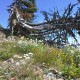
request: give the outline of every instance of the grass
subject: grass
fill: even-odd
[[[74,78],[74,79],[76,78],[80,78],[80,52],[79,48],[76,48],[76,49],[70,46],[66,46],[62,51],[62,49],[58,49],[53,47],[49,47],[48,45],[45,45],[40,41],[29,39],[31,40],[27,39],[20,39],[19,41],[13,42],[0,42],[0,60],[6,60],[12,57],[16,54],[20,55],[27,54],[30,52],[33,53],[34,63],[35,64],[39,65],[42,64],[46,64],[44,65],[48,68],[53,67],[59,71],[61,71],[63,74],[67,79]]]

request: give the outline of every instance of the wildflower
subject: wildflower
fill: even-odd
[[[71,50],[71,53],[74,54],[74,52],[75,51]]]
[[[14,54],[14,58],[18,58],[21,59],[22,57],[23,56],[15,55]]]
[[[10,47],[10,45],[7,46]]]
[[[37,47],[38,45],[39,44],[34,45]]]
[[[35,40],[31,40],[34,42],[35,42]]]
[[[80,64],[77,65],[80,67]]]
[[[24,54],[23,57],[26,58],[24,57],[29,57],[29,55],[28,54]]]
[[[40,40],[37,42],[41,42],[40,43],[44,41]]]
[[[13,46],[16,47],[16,45]]]
[[[43,42],[42,45],[44,44]]]
[[[26,59],[26,60],[31,58],[29,56],[24,58]]]
[[[33,53],[29,52],[31,53],[28,53],[31,58],[33,55]]]
[[[37,37],[35,41],[36,41],[36,44],[38,42]]]
[[[59,72],[59,75],[62,75],[62,72]]]
[[[30,40],[31,44],[33,40],[31,38]]]
[[[29,38],[26,39],[29,40]]]
[[[24,35],[22,38],[21,36],[21,40],[23,40],[24,39]]]
[[[21,39],[19,42],[18,40],[18,44],[22,44],[22,43]]]
[[[30,56],[32,53],[28,54],[24,54],[23,57],[26,59],[30,59]]]

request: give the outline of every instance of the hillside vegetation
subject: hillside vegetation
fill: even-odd
[[[21,40],[11,41],[1,41],[0,44],[0,80],[57,80],[61,78],[61,80],[65,80],[63,79],[69,80],[73,79],[78,80],[80,80],[80,48],[78,47],[75,48],[68,45],[65,46],[64,49],[58,49],[51,46],[51,47],[47,45],[45,45],[44,46],[43,41],[39,40],[35,39],[37,40],[27,39],[29,38],[25,39],[23,36],[22,38],[19,39]],[[57,76],[54,76],[55,75]],[[49,78],[51,79],[48,79]]]

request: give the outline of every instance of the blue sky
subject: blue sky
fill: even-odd
[[[43,22],[44,18],[40,12],[41,11],[43,10],[48,11],[51,9],[51,10],[55,10],[53,9],[55,8],[59,9],[59,11],[65,10],[63,9],[71,2],[73,4],[77,2],[77,0],[36,0],[36,3],[38,8],[38,12],[35,14],[37,15],[37,19],[34,21],[39,22]],[[8,7],[6,6],[9,6],[13,0],[0,0],[0,23],[5,29],[7,27],[8,23],[8,21],[9,15],[7,11]],[[74,12],[76,10],[75,8]]]
[[[50,11],[50,8],[51,10],[54,10],[54,8],[59,9],[59,11],[61,11],[61,14],[65,7],[67,7],[70,2],[73,4],[77,3],[77,0],[36,0],[36,3],[38,8],[38,12],[36,14],[37,15],[37,19],[35,20],[35,22],[43,22],[44,21],[44,18],[40,12],[40,11],[45,10],[45,11]],[[8,8],[7,6],[9,6],[13,0],[0,0],[0,23],[5,28],[7,27],[8,24],[8,18],[9,18],[9,15],[7,11]],[[76,12],[76,8],[74,8],[74,12]],[[71,41],[71,39],[70,40]],[[80,41],[80,40],[79,41]],[[79,43],[80,43],[80,42]]]
[[[38,20],[39,21],[43,21],[43,18],[42,13],[41,15],[39,11],[46,10],[44,11],[49,11],[51,10],[49,9],[54,10],[55,7],[57,9],[61,12],[61,14],[65,7],[66,8],[70,2],[73,4],[77,3],[77,0],[36,0],[37,6],[39,10],[37,13],[38,17],[37,21]],[[73,10],[76,11],[76,8]]]

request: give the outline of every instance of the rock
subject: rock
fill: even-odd
[[[11,58],[7,60],[7,62],[12,63],[14,63],[14,59],[12,58]]]
[[[48,70],[54,74],[58,74],[58,71],[54,68],[48,68],[50,69]]]
[[[5,70],[9,67],[9,63],[6,61],[4,61],[1,66],[3,70]]]
[[[20,80],[16,77],[13,77],[8,80]]]
[[[30,80],[29,77],[26,77],[25,80]]]
[[[25,65],[26,65],[26,61],[23,59],[24,60],[20,60],[20,64]]]
[[[16,62],[16,64],[14,65],[19,66],[20,64],[20,62]]]
[[[43,76],[43,71],[40,67],[36,66],[33,71],[33,73],[35,76],[40,78],[41,80]]]
[[[51,72],[50,71],[47,75],[49,80],[52,80],[56,79],[56,75]]]
[[[12,78],[9,80],[18,80],[16,78]]]

